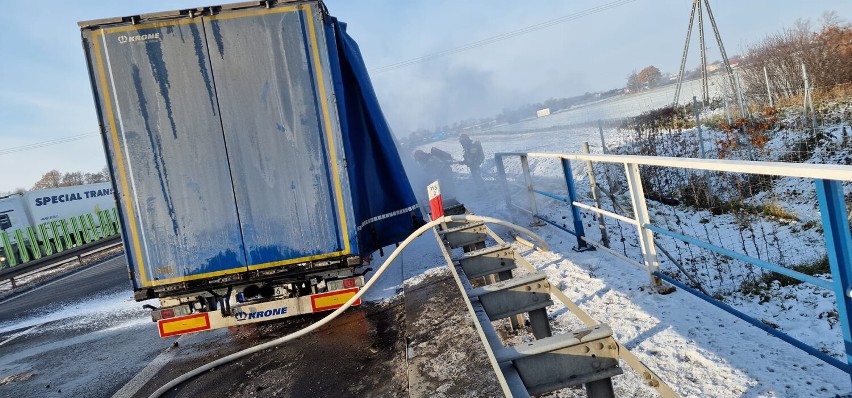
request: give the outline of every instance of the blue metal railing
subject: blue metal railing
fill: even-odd
[[[833,165],[788,165],[781,163],[666,158],[662,157],[540,154],[518,153],[496,153],[495,157],[499,174],[508,199],[509,195],[503,157],[519,156],[526,171],[529,157],[554,158],[561,160],[568,197],[559,195],[534,188],[528,172],[524,175],[529,192],[566,203],[570,206],[574,223],[572,230],[537,213],[533,204],[533,217],[577,237],[579,248],[586,247],[587,243],[600,247],[599,243],[586,240],[580,216],[581,207],[577,206],[576,183],[570,165],[570,159],[625,164],[628,181],[634,183],[629,192],[634,204],[635,218],[630,221],[636,221],[645,264],[653,281],[665,281],[765,331],[852,376],[852,238],[841,181],[852,181],[852,167]],[[676,233],[650,224],[640,178],[638,165],[649,165],[680,168],[810,178],[815,180],[832,277],[830,281],[799,272],[708,243],[696,238]],[[776,329],[659,271],[652,233],[658,233],[801,281],[834,291],[847,355],[846,363]],[[614,217],[606,211],[583,204],[583,209],[596,211],[601,216]]]

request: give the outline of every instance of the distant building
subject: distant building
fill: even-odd
[[[536,113],[537,117],[542,117],[550,115],[551,113],[549,108],[543,108],[545,109],[538,110]]]

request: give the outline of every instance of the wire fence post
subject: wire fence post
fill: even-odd
[[[807,74],[806,67],[804,63],[802,63],[802,69],[804,84],[803,109],[804,107],[803,116],[803,124],[807,122],[808,107],[810,107],[812,127],[813,132],[816,132],[816,119],[812,96],[812,87],[810,87],[809,79]]]
[[[505,167],[503,161],[503,156],[495,153],[495,164],[497,172],[505,198],[507,209],[510,209],[512,206],[512,201],[511,194],[508,188],[508,183],[505,171]]]
[[[644,226],[650,224],[650,220],[639,168],[638,164],[632,163],[626,163],[625,167],[630,196],[636,219],[638,223],[637,230],[644,261],[651,285],[657,288],[662,287],[661,279],[655,275],[659,270],[659,263],[654,242],[653,232]]]
[[[767,93],[769,104],[769,106],[774,108],[774,104],[771,92],[768,74],[766,67],[764,65],[763,69],[765,80]]]
[[[599,118],[598,121],[598,128],[601,142],[602,146],[602,153],[606,155],[607,151],[604,132],[603,129],[602,122]]]
[[[574,230],[577,240],[577,246],[573,249],[577,251],[595,250],[591,247],[585,242],[585,234],[579,208],[573,203],[577,201],[576,186],[570,162],[568,159],[561,159],[561,161],[569,197],[571,211],[573,222]]]
[[[591,194],[595,205],[598,209],[602,209],[600,201],[600,195],[597,184],[592,162],[590,160],[586,160],[586,164],[588,172]],[[598,219],[599,228],[601,235],[601,242],[606,248],[610,248],[610,243],[603,215],[598,214],[594,216]],[[584,142],[582,146],[584,153],[589,154],[590,152],[588,142]]]
[[[528,155],[521,155],[520,157],[525,183],[527,189],[530,206],[530,210],[532,215],[532,221],[531,225],[543,225],[539,219],[539,212],[538,212],[532,180],[528,162]]]
[[[852,365],[852,311],[852,269],[852,237],[850,237],[850,226],[841,182],[832,180],[816,180],[817,191],[832,276],[843,337],[844,338],[848,364]]]
[[[693,107],[696,125],[699,143],[700,158],[705,159],[706,157],[704,146],[703,132],[701,126],[700,122],[698,105],[696,96],[693,96]]]
[[[723,92],[722,97],[724,105],[724,111],[726,118],[727,124],[730,125],[732,123],[730,111],[730,106],[728,100],[728,96],[729,96],[728,92],[727,87],[723,85]]]
[[[737,87],[736,86],[739,103],[740,115],[742,119],[746,118],[744,99],[740,82],[739,74],[735,72],[734,77],[735,75],[735,80]]]

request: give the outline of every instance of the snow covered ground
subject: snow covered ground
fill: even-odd
[[[577,244],[574,237],[549,225],[533,229],[551,243],[551,253],[524,252],[528,259],[593,317],[610,325],[618,339],[683,396],[760,397],[831,397],[852,394],[851,376],[681,290],[664,296],[647,293],[648,274],[643,270],[601,251],[578,253],[570,249]],[[769,190],[748,198],[754,206],[775,202],[797,217],[795,221],[753,213],[745,223],[732,215],[649,201],[654,224],[688,235],[765,260],[791,266],[817,260],[825,255],[822,231],[812,223],[820,221],[812,182],[782,178]],[[808,284],[782,286],[779,282],[761,285],[758,293],[743,294],[741,286],[751,280],[761,281],[762,271],[671,239],[658,240],[706,288],[732,306],[839,359],[846,360],[833,293]],[[481,141],[488,160],[497,152],[581,153],[581,142],[588,141],[599,154],[600,140],[597,129],[567,129],[563,131],[519,134],[495,133],[473,137]],[[481,190],[469,181],[465,167],[455,166],[456,180],[448,183],[450,191],[476,213],[511,220],[523,225],[531,221],[526,215],[506,208],[499,185],[488,179]],[[556,161],[534,161],[530,164],[536,186],[553,193],[564,192],[561,169]],[[614,249],[636,260],[641,259],[634,227],[608,220],[607,226]],[[547,218],[566,222],[570,228],[570,213],[566,205],[538,196],[539,212]],[[627,396],[644,395],[647,390],[640,378],[624,376],[615,387]],[[581,201],[590,204],[584,164],[573,164]],[[841,152],[816,150],[812,162],[843,163]],[[461,158],[461,146],[452,139],[426,145],[422,150],[434,146]],[[424,193],[429,176],[413,164],[409,174],[415,176],[413,184]],[[579,327],[572,314],[564,311],[552,314],[563,328]],[[607,130],[607,147],[628,144],[628,136]],[[589,238],[600,239],[597,222],[587,215],[583,220]],[[662,270],[685,280],[670,260],[661,255]],[[520,175],[519,162],[506,161],[507,175]],[[708,151],[721,132],[705,132]],[[623,168],[615,167],[610,171],[616,180],[623,175]],[[780,135],[768,145],[783,147]],[[493,163],[486,162],[485,170],[494,173]],[[515,199],[523,203],[526,199],[525,192]],[[595,166],[599,181],[604,171]],[[694,129],[681,134],[697,134]],[[817,275],[829,280],[831,275]]]
[[[487,129],[487,133],[524,131],[594,122],[601,119],[605,120],[609,119],[631,117],[639,115],[640,113],[670,105],[674,97],[676,86],[673,84],[642,92],[614,97],[569,109],[556,112],[544,117],[530,119],[514,124],[497,126]],[[701,99],[701,83],[700,79],[683,82],[679,100],[679,104],[690,104],[694,95]],[[724,76],[718,75],[710,77],[710,97],[716,97],[723,93]]]

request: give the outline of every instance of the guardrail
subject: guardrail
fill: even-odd
[[[99,246],[99,242],[113,241],[119,237],[121,228],[116,208],[43,223],[35,227],[30,226],[8,232],[4,231],[0,232],[0,271],[3,275],[20,274],[20,270],[25,268],[30,270],[44,264],[45,260],[65,258],[69,255],[74,256],[82,249]]]
[[[529,153],[496,153],[495,158],[499,178],[504,190],[507,205],[531,214],[534,220],[541,220],[575,236],[577,240],[576,250],[585,250],[591,245],[647,270],[651,285],[661,289],[667,282],[708,302],[843,371],[852,376],[852,287],[852,239],[842,183],[852,181],[852,167],[838,165],[792,164],[788,163],[613,155]],[[703,241],[698,238],[673,232],[652,224],[639,166],[648,166],[722,172],[805,178],[814,180],[816,189],[832,280],[828,280],[809,275]],[[654,233],[685,242],[834,292],[847,358],[845,363],[742,312],[696,289],[661,272]],[[597,190],[591,162],[623,165],[633,216],[629,217],[605,210],[598,203],[591,205],[578,201],[575,178],[570,165],[571,160],[588,162],[590,191],[597,202]],[[635,226],[643,263],[639,263],[609,248],[605,233],[601,243],[587,238],[580,217],[580,211],[588,211],[600,216],[616,219]],[[568,196],[551,193],[534,187],[529,164],[529,158],[547,158],[561,161]],[[539,214],[536,195],[563,202],[570,206],[573,220],[573,229]],[[514,204],[517,199],[510,191],[504,162],[505,158],[519,158],[523,180],[522,190],[526,190],[529,209]]]

